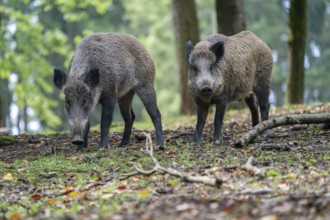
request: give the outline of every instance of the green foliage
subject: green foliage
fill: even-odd
[[[75,48],[87,34],[98,32],[124,32],[135,35],[146,47],[155,61],[157,74],[155,82],[159,107],[163,117],[175,116],[179,115],[179,77],[176,64],[175,47],[172,19],[172,10],[171,1],[163,0],[156,1],[140,0],[123,1],[117,0],[96,0],[92,1],[64,0],[29,0],[19,1],[9,0],[0,5],[0,13],[2,17],[0,28],[0,78],[4,83],[13,74],[18,75],[18,80],[11,91],[13,102],[17,103],[22,111],[29,108],[36,112],[27,118],[28,121],[38,118],[41,122],[44,129],[52,129],[57,130],[67,128],[66,121],[63,110],[63,103],[58,91],[53,89],[52,80],[52,72],[53,66],[66,69]],[[288,11],[282,0],[276,1],[245,1],[245,11],[247,28],[254,32],[268,44],[273,51],[275,59],[272,78],[272,89],[275,99],[273,104],[282,106],[285,92],[283,88],[287,74],[287,53]],[[316,1],[308,0],[309,30],[306,54],[308,63],[306,73],[306,103],[330,100],[330,92],[327,87],[330,82],[327,73],[329,68],[330,40],[327,34],[330,30],[330,13],[326,10],[329,6],[330,0],[324,0]],[[213,0],[196,0],[201,40],[208,35],[216,32],[216,18]],[[135,97],[133,105],[137,120],[150,120],[140,101]],[[100,109],[92,117],[92,126],[100,122]],[[122,121],[119,111],[116,110],[114,121]],[[0,92],[4,93],[9,89],[1,86]],[[315,53],[315,48],[319,50],[319,54]]]

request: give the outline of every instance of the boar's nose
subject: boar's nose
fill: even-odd
[[[77,136],[74,136],[71,142],[72,142],[72,144],[76,145],[80,145],[84,144],[84,141],[81,137],[76,135]]]
[[[206,86],[202,88],[201,91],[201,95],[206,96],[210,96],[212,93],[212,89],[210,87]]]

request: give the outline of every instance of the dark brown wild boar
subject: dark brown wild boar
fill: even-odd
[[[72,136],[72,143],[78,146],[78,150],[87,147],[88,143],[89,121],[89,116],[94,110],[99,102],[102,106],[100,148],[107,148],[109,130],[112,120],[115,104],[118,100],[119,107],[125,123],[124,133],[119,147],[125,146],[129,143],[132,127],[135,117],[132,107],[132,100],[135,93],[140,97],[151,118],[155,128],[157,141],[157,145],[163,146],[163,135],[161,119],[161,115],[157,107],[156,94],[154,89],[155,67],[153,61],[148,53],[141,43],[134,37],[130,35],[118,33],[98,33],[85,37],[77,48],[69,66],[67,76],[62,70],[54,69],[54,84],[65,93],[65,111],[68,118]]]
[[[267,120],[269,112],[269,102],[270,82],[273,62],[271,49],[265,43],[252,33],[248,31],[244,31],[229,37],[219,34],[215,34],[208,37],[194,46],[190,41],[186,43],[187,55],[187,60],[189,67],[189,76],[188,85],[194,96],[197,110],[197,123],[193,141],[196,142],[200,140],[208,113],[209,107],[212,103],[216,105],[216,111],[214,121],[214,145],[220,144],[221,138],[221,130],[225,111],[228,103],[237,100],[245,100],[251,112],[253,126],[259,123],[259,104],[262,120]]]

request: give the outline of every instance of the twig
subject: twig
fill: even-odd
[[[260,194],[258,195],[263,194],[269,194],[274,192],[274,190],[270,188],[262,188],[260,189],[246,189],[241,191],[240,194]]]
[[[183,173],[171,168],[165,168],[160,165],[158,161],[153,154],[153,149],[152,140],[150,134],[145,134],[146,138],[146,150],[149,155],[152,159],[155,165],[154,166],[151,170],[145,170],[140,168],[135,165],[134,166],[136,171],[128,174],[124,174],[119,177],[121,180],[132,176],[141,174],[146,175],[151,175],[155,173],[159,173],[162,174],[166,173],[176,177],[182,178],[180,179],[185,182],[202,183],[206,185],[215,186],[220,187],[221,186],[223,182],[221,179],[208,177],[206,176],[193,176]]]
[[[285,145],[281,144],[271,143],[269,144],[260,144],[259,147],[264,149],[267,150],[273,150],[286,151],[290,151],[291,149],[288,145],[284,144]]]
[[[252,165],[254,157],[252,156],[250,156],[247,162],[241,167],[246,170],[254,173],[254,175],[263,175],[266,171],[266,170],[270,168],[268,168],[264,167],[266,168],[259,168],[255,166]]]
[[[262,122],[257,125],[252,129],[246,133],[238,140],[234,143],[236,147],[241,147],[249,143],[256,137],[262,133],[266,130],[285,125],[302,124],[315,124],[330,123],[330,113],[325,113],[321,114],[300,114],[290,115],[279,117],[265,121]]]

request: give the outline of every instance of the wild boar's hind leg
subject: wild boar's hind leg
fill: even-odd
[[[195,101],[197,113],[197,123],[196,128],[193,139],[193,142],[199,142],[201,138],[202,134],[205,124],[208,113],[209,108],[209,104],[202,101],[197,97],[196,96]]]
[[[216,111],[214,121],[214,145],[220,145],[221,142],[222,130],[223,121],[226,108],[226,104],[221,103],[217,103],[219,104],[216,104]]]
[[[157,106],[157,102],[156,95],[155,91],[152,85],[144,85],[135,89],[136,92],[142,101],[148,113],[151,118],[155,128],[157,143],[158,146],[162,146],[164,145],[163,134],[161,118],[161,115]]]
[[[270,87],[269,83],[265,83],[260,85],[256,88],[254,92],[257,98],[260,108],[261,117],[262,121],[268,120],[270,104],[269,103],[269,99]]]
[[[110,126],[112,122],[114,107],[115,109],[116,98],[111,98],[113,97],[106,99],[105,99],[101,101],[102,107],[101,126],[101,135],[100,146],[98,147],[102,148],[107,149],[109,130]]]
[[[129,92],[123,97],[119,99],[119,107],[123,118],[125,123],[125,126],[123,135],[122,140],[118,147],[123,147],[129,143],[130,139],[131,132],[133,124],[135,119],[135,115],[132,108],[132,100],[134,96],[135,92],[132,90]]]
[[[259,122],[259,116],[258,103],[256,97],[254,93],[251,93],[246,99],[245,97],[245,101],[249,108],[251,112],[252,120],[252,122],[253,126],[257,125]]]

